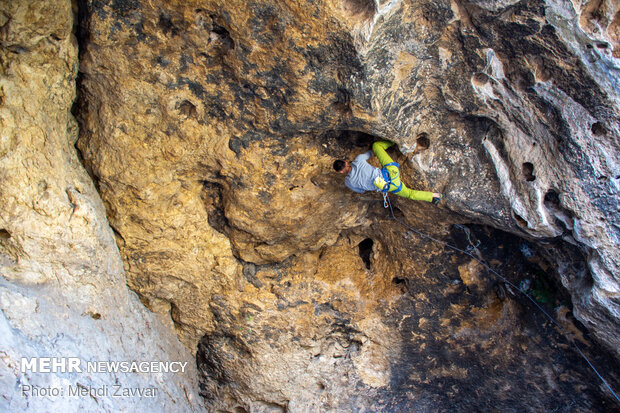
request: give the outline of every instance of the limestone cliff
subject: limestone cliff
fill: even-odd
[[[73,90],[75,47],[65,46],[69,68],[39,75],[43,86],[64,82],[62,100],[55,89],[30,102],[33,121],[19,124],[19,136],[40,136],[26,128],[57,127],[60,131],[32,147],[2,131],[7,175],[15,163],[47,165],[12,178],[7,206],[1,244],[14,280],[65,272],[79,291],[110,276],[108,294],[125,294],[122,275],[148,308],[173,322],[179,339],[195,354],[204,405],[214,410],[242,412],[500,410],[604,411],[614,407],[613,400],[565,339],[527,300],[471,259],[419,235],[412,228],[479,255],[521,288],[530,291],[617,387],[620,328],[618,294],[619,77],[618,10],[613,1],[521,0],[260,0],[85,0],[77,2],[80,61],[75,113],[81,127],[76,146],[104,204],[124,268],[111,241],[102,205],[72,152],[76,129],[68,110]],[[408,227],[390,218],[378,194],[353,194],[330,167],[336,157],[351,159],[377,139],[390,139],[399,145],[389,152],[401,165],[402,178],[411,188],[440,191],[446,195],[441,207],[391,197],[396,217]],[[66,23],[61,35],[52,30],[26,37],[41,47],[72,40]],[[30,49],[3,31],[3,54],[17,59]],[[137,313],[136,329],[141,332],[150,316],[130,300]],[[36,51],[42,62],[57,62],[60,50]],[[53,232],[29,245],[26,235],[49,227]],[[65,160],[57,166],[46,145],[53,141]],[[74,231],[78,240],[48,243]],[[36,213],[45,209],[49,221],[41,222]],[[170,340],[156,328],[153,339]],[[104,314],[85,305],[84,314]],[[18,113],[2,119],[15,123]],[[109,346],[126,352],[127,344]],[[46,272],[42,264],[60,267]]]
[[[73,14],[69,1],[49,1],[0,2],[0,180],[0,335],[0,410],[5,412],[26,411],[99,411],[113,412],[140,409],[155,411],[203,411],[197,391],[195,363],[167,326],[145,309],[133,292],[127,290],[121,258],[105,216],[105,210],[92,182],[80,163],[74,145],[78,132],[77,125],[70,111],[75,97],[77,68],[77,42],[72,34]],[[84,361],[187,361],[189,368],[185,374],[101,373],[36,373],[22,370],[20,358],[71,357]],[[106,397],[69,397],[69,388],[111,388],[116,384],[129,388],[154,388],[158,398]],[[63,395],[25,391],[24,387],[62,390]]]

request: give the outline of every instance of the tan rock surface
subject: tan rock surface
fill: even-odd
[[[469,261],[422,239],[386,218],[377,194],[353,195],[330,168],[334,157],[354,158],[374,139],[389,138],[401,148],[392,152],[407,183],[417,189],[435,189],[447,194],[443,208],[395,199],[396,214],[411,225],[466,248],[484,239],[488,258],[495,258],[516,284],[523,279],[547,280],[555,268],[572,297],[574,314],[613,350],[618,348],[618,164],[618,64],[591,43],[613,37],[614,23],[601,23],[605,33],[587,27],[589,7],[560,1],[346,1],[148,1],[82,2],[79,116],[82,128],[78,146],[100,192],[119,245],[129,284],[151,310],[171,315],[182,343],[198,354],[203,392],[210,407],[241,411],[421,411],[446,408],[485,410],[539,405],[548,410],[575,405],[584,410],[609,407],[581,368],[572,353],[565,354],[539,337],[552,333],[511,291],[505,292]],[[477,227],[471,245],[451,223],[487,224],[524,237],[520,239]],[[374,240],[369,268],[363,264],[358,246],[366,237]],[[566,299],[559,291],[548,304],[559,307]],[[558,389],[571,397],[566,405],[553,394]]]
[[[74,147],[78,132],[71,110],[75,96],[78,61],[76,40],[72,33],[73,17],[70,1],[21,1],[0,3],[1,28],[0,39],[0,273],[0,378],[1,384],[0,411],[125,411],[137,409],[176,411],[203,410],[197,391],[196,372],[191,356],[165,324],[144,308],[134,293],[128,290],[120,255],[106,217],[104,207],[91,180],[81,165]],[[20,366],[21,357],[75,357],[83,361],[173,361],[189,362],[186,374],[38,373],[23,371]],[[148,399],[101,397],[69,397],[69,387],[111,388],[116,383],[128,388],[153,388],[159,397]],[[62,396],[21,391],[23,386],[58,389]]]

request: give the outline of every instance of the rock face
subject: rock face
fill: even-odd
[[[127,411],[138,408],[156,411],[203,411],[197,391],[196,370],[191,355],[179,342],[171,330],[143,306],[133,292],[127,290],[121,258],[105,216],[105,210],[91,180],[81,165],[74,146],[79,131],[70,110],[75,99],[77,67],[77,43],[72,33],[73,16],[70,1],[8,1],[0,3],[0,71],[0,259],[0,356],[1,386],[0,411]],[[79,359],[84,364],[89,361],[171,361],[188,362],[186,374],[106,373],[36,373],[21,369],[21,358],[70,357]],[[82,397],[70,396],[70,389],[108,388],[111,393],[114,385],[136,389],[152,388],[158,397],[148,398],[86,396]]]
[[[581,344],[597,354],[597,347],[573,322],[572,313],[617,357],[619,345],[618,164],[618,18],[612,1],[377,1],[358,0],[176,1],[105,0],[79,2],[81,53],[77,115],[82,127],[77,145],[100,193],[122,257],[128,284],[152,311],[171,316],[180,340],[196,354],[208,407],[239,411],[420,411],[436,409],[485,410],[540,405],[544,409],[606,409],[608,402],[574,353],[563,354],[540,338],[540,334],[562,340],[509,289],[495,283],[477,262],[424,239],[386,216],[377,194],[353,195],[330,167],[335,157],[353,158],[377,138],[393,139],[399,147],[390,153],[400,164],[405,183],[416,189],[437,190],[447,194],[443,207],[392,198],[396,216],[409,226],[485,255],[515,283],[534,278],[537,292],[547,296],[556,276],[569,293],[573,304],[559,291],[547,300],[557,319]],[[80,196],[93,190],[85,182],[66,194],[78,213]],[[83,225],[104,225],[103,212]],[[17,231],[7,225],[8,246]],[[494,227],[503,233],[477,227],[473,223]],[[59,124],[70,124],[68,112]]]

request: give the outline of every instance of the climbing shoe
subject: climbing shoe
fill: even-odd
[[[443,194],[442,194],[438,197],[433,197],[431,202],[433,203],[431,204],[438,205],[440,203],[443,197]]]
[[[383,191],[384,190],[387,183],[383,177],[382,176],[378,176],[373,182],[376,187]]]

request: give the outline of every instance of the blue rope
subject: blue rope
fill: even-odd
[[[575,342],[558,322],[545,311],[531,296],[508,280],[480,259],[472,254],[472,253],[432,237],[416,229],[409,226],[403,221],[395,217],[391,202],[386,192],[384,195],[384,202],[386,202],[390,210],[391,218],[405,227],[409,230],[423,237],[471,257],[487,269],[498,277],[504,282],[520,292],[524,295],[563,333],[566,338],[576,349],[581,356],[600,379],[619,403],[620,399],[608,383],[597,370]],[[475,245],[472,251],[476,250],[478,245]],[[470,239],[470,246],[473,246]]]

